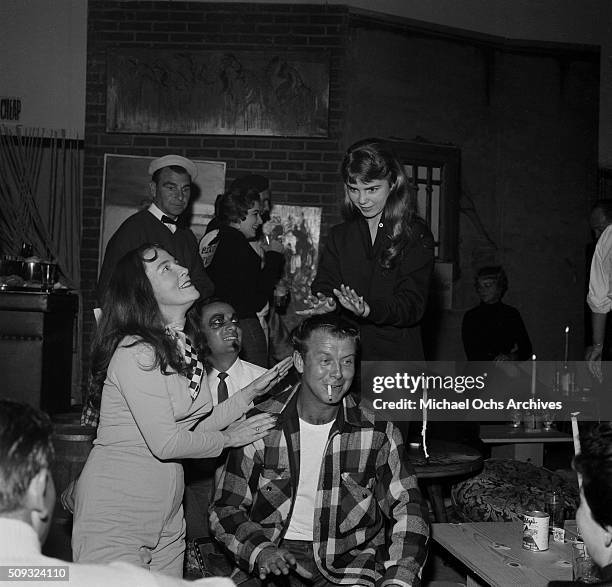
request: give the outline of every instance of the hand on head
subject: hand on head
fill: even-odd
[[[320,292],[315,295],[308,296],[305,301],[308,307],[305,309],[300,311],[296,311],[296,314],[304,316],[309,316],[328,313],[334,311],[336,308],[336,302],[333,297],[329,297]]]
[[[336,296],[343,307],[359,317],[367,317],[370,312],[370,306],[364,301],[363,296],[358,295],[355,290],[341,283],[340,290],[336,289],[333,290],[334,295]]]
[[[249,403],[256,397],[263,395],[269,391],[273,386],[286,376],[293,364],[292,357],[287,357],[268,370],[243,389],[250,396]]]

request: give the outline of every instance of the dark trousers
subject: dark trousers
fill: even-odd
[[[329,582],[319,571],[314,560],[312,542],[304,541],[284,540],[280,546],[290,551],[295,557],[298,563],[312,574],[312,579],[304,579],[293,570],[287,575],[278,576],[271,574],[267,578],[264,582],[253,576],[248,576],[242,571],[231,577],[234,582],[242,587],[336,587],[337,584]]]

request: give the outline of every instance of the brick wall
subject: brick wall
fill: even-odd
[[[81,261],[84,314],[82,339],[84,351],[84,373],[88,373],[88,353],[93,325],[94,291],[97,273],[104,153],[146,156],[159,156],[174,152],[190,158],[226,161],[226,182],[251,171],[269,177],[274,202],[319,206],[323,207],[322,234],[339,219],[339,165],[345,146],[341,138],[343,126],[345,44],[347,40],[348,14],[344,6],[237,4],[183,2],[170,2],[89,0],[88,29],[85,150],[83,196],[83,229]],[[329,134],[326,138],[303,138],[203,135],[114,134],[106,132],[106,50],[118,48],[139,48],[186,50],[256,50],[327,51],[330,56]]]

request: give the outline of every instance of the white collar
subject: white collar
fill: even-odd
[[[233,364],[224,372],[228,374],[228,378],[238,378],[241,373],[242,373],[243,367],[241,359],[237,357]],[[211,376],[217,377],[220,371],[214,367],[212,367],[210,372]]]
[[[0,516],[0,548],[1,546],[0,560],[3,556],[22,556],[26,557],[34,553],[40,554],[41,550],[40,540],[34,528],[22,520]]]
[[[161,222],[162,216],[167,216],[171,217],[171,216],[164,214],[162,210],[157,207],[153,202],[147,210]],[[173,224],[165,224],[164,222],[164,226],[169,230],[174,233],[177,227]]]

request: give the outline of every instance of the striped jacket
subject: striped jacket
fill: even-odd
[[[428,515],[411,466],[407,463],[401,435],[393,423],[376,421],[374,414],[356,405],[351,396],[347,395],[331,429],[321,469],[315,502],[313,547],[316,564],[322,574],[331,582],[350,585],[420,585],[420,576],[426,557],[429,532]],[[300,438],[296,399],[300,384],[259,405],[258,410],[279,414],[277,425],[266,438],[241,448],[231,450],[219,483],[211,510],[211,527],[217,538],[232,554],[242,568],[252,573],[258,554],[266,547],[280,544],[290,520],[299,477]]]

